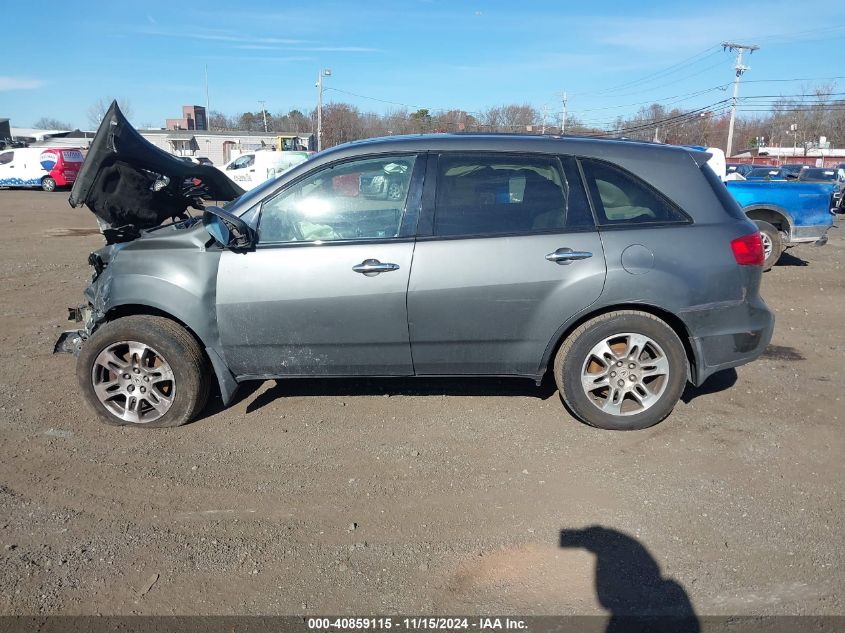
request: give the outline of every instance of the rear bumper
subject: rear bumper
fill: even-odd
[[[756,300],[739,302],[698,310],[690,310],[679,314],[686,324],[691,335],[690,340],[695,359],[691,379],[694,385],[699,386],[711,375],[722,370],[742,365],[756,360],[764,351],[771,340],[774,327],[774,316],[759,296]]]
[[[76,178],[76,172],[65,173],[58,171],[50,172],[50,176],[56,181],[57,186],[66,186],[71,185],[75,182]]]

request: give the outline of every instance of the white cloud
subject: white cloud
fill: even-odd
[[[197,30],[180,32],[156,28],[147,28],[143,27],[137,30],[139,33],[148,35],[182,39],[193,39],[207,41],[214,41],[238,43],[256,43],[266,45],[287,45],[304,44],[308,41],[296,39],[288,39],[272,37],[247,37],[222,30],[215,29]]]
[[[349,46],[290,46],[282,47],[270,45],[256,44],[235,45],[233,48],[241,50],[256,50],[279,51],[325,52],[379,52],[379,49],[369,47]]]
[[[38,79],[24,78],[20,77],[0,76],[0,91],[26,90],[37,89],[45,85],[45,81]]]

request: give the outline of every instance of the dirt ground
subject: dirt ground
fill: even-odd
[[[689,601],[697,614],[845,614],[844,417],[839,372],[845,371],[845,235],[834,228],[828,246],[795,248],[764,279],[764,297],[778,315],[773,345],[764,359],[689,390],[669,419],[650,430],[628,433],[598,431],[578,423],[565,412],[551,383],[493,380],[302,381],[258,384],[226,411],[212,405],[203,419],[180,429],[157,431],[106,427],[95,422],[77,393],[72,356],[51,356],[54,339],[67,325],[65,307],[78,303],[88,278],[87,255],[101,243],[92,214],[66,205],[67,192],[0,191],[0,614],[165,614],[436,613],[599,614],[647,599]]]

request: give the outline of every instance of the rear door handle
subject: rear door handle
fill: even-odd
[[[545,257],[548,261],[554,262],[560,265],[566,265],[570,264],[574,261],[586,259],[592,257],[593,253],[585,251],[576,251],[567,247],[557,249],[557,250],[552,253],[547,254]]]
[[[391,263],[383,263],[376,259],[366,259],[361,263],[353,266],[352,269],[354,272],[363,274],[366,276],[375,276],[381,273],[394,271],[400,268],[399,264]]]

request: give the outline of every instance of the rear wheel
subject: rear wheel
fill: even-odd
[[[46,192],[52,192],[56,190],[57,184],[55,180],[51,176],[47,176],[42,179],[41,184],[42,190]]]
[[[767,271],[771,269],[779,259],[784,250],[783,238],[777,228],[769,223],[764,221],[756,220],[755,223],[760,231],[764,252],[764,261],[763,270]]]
[[[566,339],[557,354],[554,365],[554,374],[562,399],[572,413],[583,422],[599,428],[617,430],[636,430],[653,426],[667,417],[679,400],[687,379],[687,360],[683,345],[674,330],[659,318],[644,312],[624,310],[601,315],[583,324]]]
[[[99,327],[83,346],[77,363],[77,377],[85,398],[102,422],[114,425],[141,426],[160,428],[179,426],[193,419],[205,405],[209,391],[209,374],[201,348],[195,338],[181,326],[166,318],[146,315],[138,315],[118,319]]]

